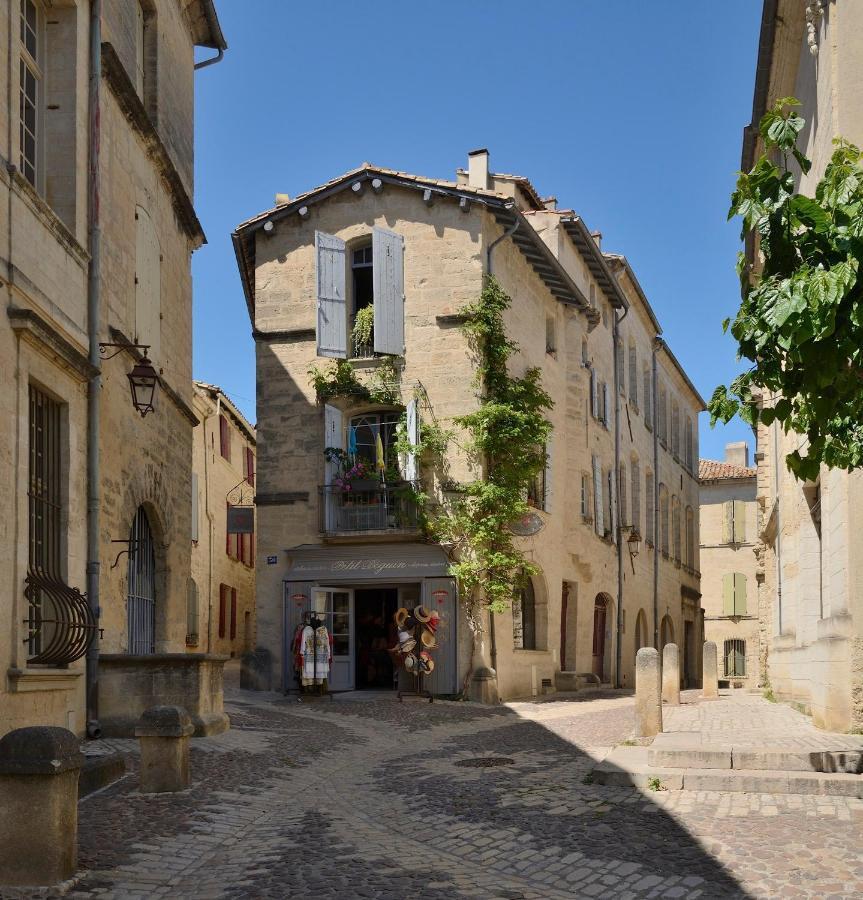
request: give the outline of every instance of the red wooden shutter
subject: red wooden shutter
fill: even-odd
[[[237,624],[237,592],[235,588],[231,588],[231,609],[230,632],[230,639],[233,640],[236,638]]]
[[[255,486],[255,460],[252,448],[248,447],[245,449],[246,461],[246,477],[249,484],[253,487]]]
[[[225,584],[220,584],[219,614],[218,629],[218,634],[220,638],[225,638],[226,613],[226,598],[227,588]]]
[[[230,448],[230,437],[228,423],[227,419],[224,415],[220,415],[220,452],[222,457],[229,461],[231,457]]]

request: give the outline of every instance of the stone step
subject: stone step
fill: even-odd
[[[79,775],[78,794],[79,799],[101,789],[125,776],[126,772],[126,759],[124,754],[116,752],[94,755],[85,754],[85,761]]]
[[[655,767],[693,769],[738,770],[765,770],[793,772],[863,774],[863,751],[856,749],[834,750],[793,750],[781,748],[759,747],[738,748],[731,745],[711,745],[706,747],[698,746],[673,747],[669,746],[651,746],[648,750],[648,765]]]

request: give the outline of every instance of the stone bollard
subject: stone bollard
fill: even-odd
[[[715,642],[708,641],[704,643],[703,652],[703,674],[702,697],[708,700],[718,699],[719,695],[718,690],[718,672],[717,649]]]
[[[183,708],[175,706],[153,706],[144,712],[135,729],[135,734],[140,740],[141,752],[140,789],[142,793],[178,792],[186,789],[190,786],[189,743],[194,727],[188,714]]]
[[[635,699],[636,725],[635,731],[636,737],[651,737],[662,732],[661,677],[659,652],[653,648],[645,647],[638,650],[636,657],[636,695]]]
[[[272,657],[270,651],[259,646],[253,651],[248,651],[241,656],[240,687],[245,690],[262,691],[272,691]]]
[[[72,732],[60,727],[36,726],[14,730],[0,739],[0,885],[48,886],[71,878],[77,867],[78,782],[84,758],[80,751],[78,740]]]
[[[680,683],[679,650],[678,646],[672,642],[663,647],[662,660],[662,700],[669,705],[680,705]]]

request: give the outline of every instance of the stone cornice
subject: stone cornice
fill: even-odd
[[[34,310],[26,308],[8,307],[7,314],[14,332],[42,351],[46,351],[59,361],[82,382],[97,374],[99,370],[90,363],[88,357],[78,349],[64,336],[57,330],[53,324]]]
[[[310,493],[301,491],[293,492],[257,493],[255,499],[255,506],[269,506],[292,505],[298,502],[308,502]]]
[[[296,328],[294,329],[265,331],[254,329],[252,335],[255,341],[260,341],[270,343],[298,343],[316,339],[316,328]]]
[[[193,206],[192,201],[170,156],[152,122],[112,44],[104,41],[101,46],[103,75],[128,122],[141,138],[149,156],[155,164],[157,171],[168,190],[177,219],[189,237],[198,245],[206,243],[206,238]]]

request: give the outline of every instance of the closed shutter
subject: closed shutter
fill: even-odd
[[[416,447],[419,443],[420,433],[418,406],[416,399],[411,399],[407,405],[406,414],[407,438],[412,448]],[[412,449],[405,455],[404,476],[407,481],[415,482],[419,479],[418,463],[416,452]]]
[[[743,616],[747,614],[747,580],[745,575],[741,573],[734,573],[734,615]]]
[[[646,537],[648,541],[655,542],[656,519],[655,500],[655,485],[652,473],[647,473],[646,476],[645,490],[646,494],[645,500],[646,510]]]
[[[404,241],[402,235],[375,226],[373,230],[374,335],[374,350],[378,353],[401,355],[405,352],[404,320]]]
[[[199,541],[199,494],[198,475],[193,472],[192,479],[191,530],[191,537],[192,541]]]
[[[226,616],[226,602],[228,589],[226,585],[220,583],[218,630],[218,635],[221,639],[225,637]]]
[[[229,462],[231,459],[231,453],[230,434],[228,422],[226,416],[220,415],[219,421],[220,429],[220,455]]]
[[[315,237],[317,276],[317,355],[335,358],[347,358],[346,281],[345,242],[336,237],[316,230]]]
[[[613,542],[617,543],[617,494],[616,485],[617,479],[613,468],[608,471],[609,499],[609,507],[610,519],[611,537]]]
[[[640,466],[638,462],[633,462],[631,476],[631,488],[632,496],[631,500],[632,506],[632,523],[635,530],[642,535],[641,526],[641,485]]]
[[[591,415],[595,418],[599,418],[598,407],[598,385],[596,371],[591,367],[590,372]]]
[[[603,508],[604,500],[604,492],[602,482],[602,474],[598,456],[592,456],[593,475],[594,505],[594,519],[595,531],[600,537],[604,537],[604,512]]]
[[[421,590],[422,603],[427,609],[437,611],[440,617],[436,633],[437,647],[430,652],[435,664],[434,671],[424,679],[424,687],[435,695],[453,695],[459,692],[457,665],[457,592],[455,582],[452,578],[423,579]]]
[[[149,215],[143,207],[135,206],[136,239],[135,278],[135,343],[151,345],[146,355],[157,365],[161,360],[160,344],[161,324],[161,255],[157,232]]]
[[[729,573],[722,575],[723,611],[723,615],[728,616],[734,615],[735,604],[734,597],[734,574]]]
[[[733,501],[727,501],[723,503],[723,543],[732,543],[734,536],[734,525],[733,520],[734,512]]]
[[[610,425],[610,416],[609,393],[608,384],[604,382],[602,386],[602,421],[606,426]]]
[[[246,463],[246,478],[251,487],[255,487],[255,460],[253,451],[251,448],[247,447],[245,451]]]
[[[236,638],[237,628],[237,592],[235,588],[231,588],[230,629],[230,639],[233,640]]]
[[[733,537],[734,543],[744,543],[746,540],[746,523],[745,519],[746,509],[744,501],[736,500],[733,503]]]
[[[652,402],[651,379],[649,371],[646,367],[643,371],[643,392],[644,402],[645,422],[652,428],[653,424],[652,419]]]
[[[619,497],[619,516],[621,527],[632,523],[628,518],[627,499],[627,475],[625,467],[622,463],[619,469],[618,491]]]
[[[629,347],[629,397],[633,404],[637,407],[638,403],[637,397],[638,393],[637,356],[635,345]]]

